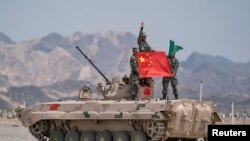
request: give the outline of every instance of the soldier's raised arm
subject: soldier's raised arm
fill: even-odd
[[[143,30],[144,26],[144,22],[142,20],[141,24],[140,35],[142,35]]]
[[[138,41],[137,39],[139,46],[142,40],[142,37],[144,25],[144,22],[142,20],[141,24],[140,33],[139,31]]]

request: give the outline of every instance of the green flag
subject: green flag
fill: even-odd
[[[178,45],[175,45],[175,42],[171,40],[170,39],[169,50],[168,55],[170,55],[174,54],[178,51],[183,49],[184,48]]]

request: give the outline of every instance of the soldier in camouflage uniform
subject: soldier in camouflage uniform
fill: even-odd
[[[147,33],[143,32],[144,24],[142,21],[140,30],[139,35],[137,40],[139,47],[139,51],[142,52],[151,51],[151,48],[146,41],[146,34]],[[151,85],[152,78],[150,77],[146,78],[141,78],[140,81],[140,85],[144,86],[144,85],[148,86],[152,86]]]
[[[151,50],[151,48],[146,41],[146,34],[147,33],[143,32],[144,25],[143,21],[141,24],[141,28],[139,34],[139,36],[137,40],[139,46],[139,50],[140,52],[149,51]]]
[[[132,95],[132,99],[135,99],[136,95],[137,96],[139,88],[139,76],[138,63],[136,58],[137,52],[138,54],[138,49],[136,48],[131,49],[133,50],[133,53],[130,59],[130,64],[131,68],[130,79],[131,89]]]
[[[175,99],[178,99],[178,94],[177,89],[178,81],[176,75],[179,65],[179,61],[178,60],[175,56],[175,54],[171,54],[173,55],[169,55],[169,58],[168,56],[171,65],[173,76],[174,77],[163,77],[162,83],[163,87],[163,92],[162,90],[163,98],[161,99],[166,99],[166,96],[168,100],[168,96],[167,94],[169,82],[170,82],[173,90],[173,92]]]

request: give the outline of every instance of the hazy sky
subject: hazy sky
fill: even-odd
[[[68,36],[78,31],[93,33],[100,31],[108,31],[131,32],[137,36],[139,31],[141,21],[144,21],[145,26],[144,29],[148,36],[148,43],[156,50],[163,50],[168,51],[169,38],[173,40],[178,44],[185,48],[176,55],[182,60],[186,59],[192,52],[196,52],[208,54],[215,56],[220,55],[236,62],[246,62],[250,61],[250,0],[153,0],[149,1],[145,0],[0,0],[0,31],[8,36],[17,42],[45,36],[52,32],[57,32],[64,36]]]

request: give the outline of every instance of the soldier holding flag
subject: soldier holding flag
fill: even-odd
[[[142,22],[141,22],[141,26],[139,34],[137,41],[139,46],[139,50],[140,52],[144,52],[151,51],[151,48],[148,44],[146,40],[146,34],[147,33],[143,32],[144,27],[144,23]],[[145,86],[143,85],[150,86],[151,86],[151,82],[154,80],[150,77],[146,78],[141,78],[140,81],[140,85]]]
[[[169,51],[168,55],[168,59],[169,59],[172,71],[173,77],[163,77],[162,82],[163,88],[163,92],[162,90],[163,98],[161,99],[165,99],[167,98],[168,100],[168,96],[167,94],[169,82],[170,82],[173,90],[173,92],[175,99],[178,99],[178,93],[177,89],[178,81],[176,75],[179,65],[179,61],[178,60],[175,56],[175,53],[180,50],[183,49],[183,48],[177,45],[175,45],[174,41],[170,40]]]

